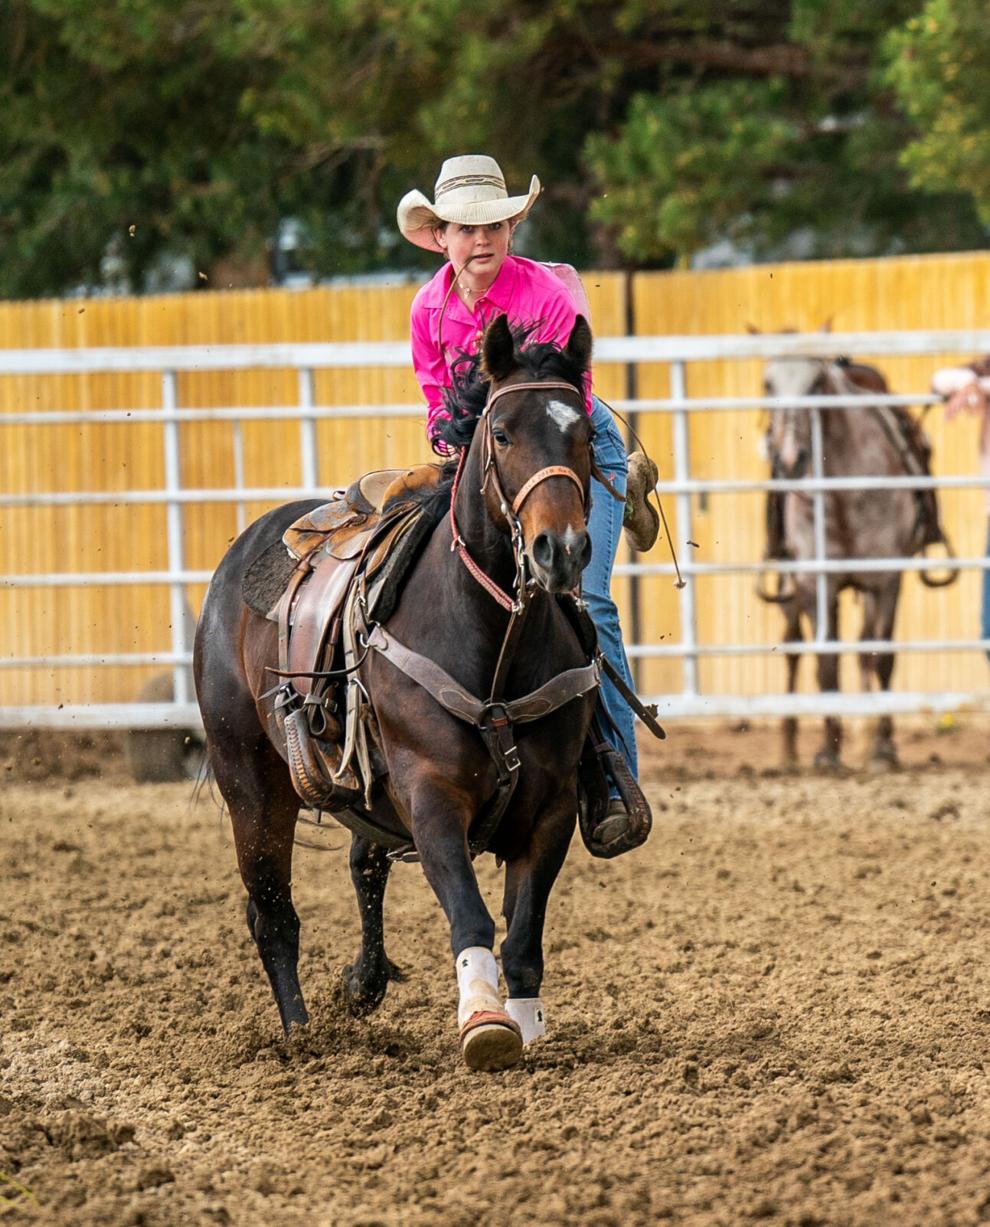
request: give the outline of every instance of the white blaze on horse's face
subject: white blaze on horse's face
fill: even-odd
[[[802,475],[810,457],[811,447],[811,418],[806,409],[799,406],[785,406],[770,409],[769,441],[771,454],[776,460],[782,476],[797,477]],[[812,395],[818,390],[817,386],[827,374],[827,365],[820,359],[797,357],[770,360],[764,369],[764,388],[768,396],[784,400]]]
[[[558,400],[551,400],[546,407],[547,415],[554,421],[561,433],[565,434],[575,422],[580,421],[581,413],[573,408]]]

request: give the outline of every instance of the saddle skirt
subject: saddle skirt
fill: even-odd
[[[326,677],[331,670],[355,669],[360,651],[351,632],[356,601],[368,617],[387,617],[396,603],[403,581],[437,519],[414,495],[438,483],[442,468],[432,464],[410,469],[369,473],[329,501],[300,517],[283,534],[283,544],[297,563],[279,600],[267,616],[279,625],[279,672],[283,679],[276,698],[275,715],[283,739],[279,747],[288,764],[296,790],[306,804],[339,813],[345,807],[370,805],[374,776],[359,685],[347,685],[345,697],[341,698],[343,675]]]

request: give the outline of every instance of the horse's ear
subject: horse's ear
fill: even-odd
[[[515,354],[514,342],[506,314],[497,315],[485,332],[482,344],[482,367],[492,380],[501,381],[510,375],[518,366]]]
[[[565,348],[566,355],[583,371],[587,371],[591,365],[592,345],[592,335],[590,327],[584,316],[578,314]]]
[[[745,325],[747,332],[751,335],[761,335],[761,331],[758,327],[747,321]]]

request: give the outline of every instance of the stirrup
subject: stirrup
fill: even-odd
[[[643,452],[634,452],[628,458],[628,475],[623,520],[623,526],[627,540],[632,548],[638,552],[645,552],[652,548],[659,534],[660,522],[658,513],[649,501],[649,494],[655,487],[658,477],[657,465]]]

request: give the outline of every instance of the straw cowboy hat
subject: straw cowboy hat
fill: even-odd
[[[541,191],[541,186],[537,175],[532,176],[528,195],[509,197],[500,167],[494,159],[481,155],[464,155],[447,159],[443,164],[435,185],[435,202],[431,202],[418,190],[409,191],[399,203],[397,210],[398,228],[404,237],[418,246],[437,252],[443,252],[434,235],[434,230],[447,222],[469,225],[483,225],[501,221],[521,221],[527,214]]]

